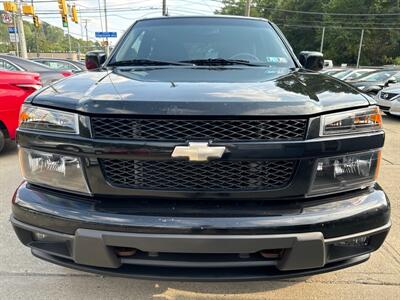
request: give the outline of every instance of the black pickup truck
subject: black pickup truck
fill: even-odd
[[[11,221],[20,241],[31,248],[33,255],[56,264],[81,270],[109,275],[177,280],[250,280],[299,276],[336,270],[364,262],[382,245],[390,227],[390,203],[377,182],[384,137],[380,113],[374,101],[343,82],[316,72],[322,67],[322,54],[303,51],[298,60],[280,30],[272,23],[263,19],[232,17],[164,17],[136,21],[126,32],[108,58],[103,53],[93,52],[87,55],[87,66],[91,71],[70,77],[40,91],[28,98],[22,108],[18,133],[19,155],[24,181],[15,193]]]

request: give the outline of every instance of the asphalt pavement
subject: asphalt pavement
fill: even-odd
[[[345,270],[314,276],[287,280],[235,283],[199,283],[148,281],[106,277],[80,272],[49,264],[31,256],[30,251],[17,240],[9,221],[12,195],[21,181],[15,144],[9,143],[5,152],[0,155],[0,299],[139,299],[158,299],[162,300],[185,299],[320,299],[400,299],[400,119],[384,117],[384,126],[386,130],[386,143],[383,153],[383,160],[379,180],[391,200],[392,208],[392,229],[384,245],[378,252],[374,253],[368,262]]]

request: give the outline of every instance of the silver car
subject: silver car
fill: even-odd
[[[381,90],[378,94],[377,93],[376,99],[381,110],[388,114],[399,116],[400,116],[400,84],[396,84]]]

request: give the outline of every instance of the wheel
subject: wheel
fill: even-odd
[[[1,129],[0,132],[0,151],[1,153],[4,148],[5,144],[5,136],[3,131]]]

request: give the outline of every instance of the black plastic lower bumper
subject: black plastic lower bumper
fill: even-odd
[[[368,260],[370,256],[369,254],[363,255],[338,262],[328,264],[321,268],[308,270],[290,271],[283,272],[271,267],[235,268],[189,268],[169,267],[169,268],[153,266],[145,266],[125,265],[118,269],[103,268],[79,265],[67,259],[60,257],[50,255],[44,252],[38,251],[33,249],[32,254],[36,257],[61,266],[78,270],[108,276],[114,276],[141,279],[154,279],[174,281],[208,281],[212,282],[221,281],[245,281],[268,280],[273,280],[314,275],[338,270],[356,265],[364,262]]]
[[[126,207],[124,211],[118,211],[118,206],[108,206],[100,201],[92,201],[74,196],[39,189],[22,184],[15,196],[11,221],[20,240],[32,249],[34,256],[65,266],[103,274],[149,278],[201,280],[248,280],[309,275],[344,268],[367,260],[370,254],[381,246],[390,228],[390,205],[385,195],[378,186],[362,191],[305,202],[296,209],[287,204],[281,209],[271,206],[274,215],[207,217],[200,217],[166,210],[165,216],[142,214]],[[125,251],[133,252],[129,255],[121,255]]]

